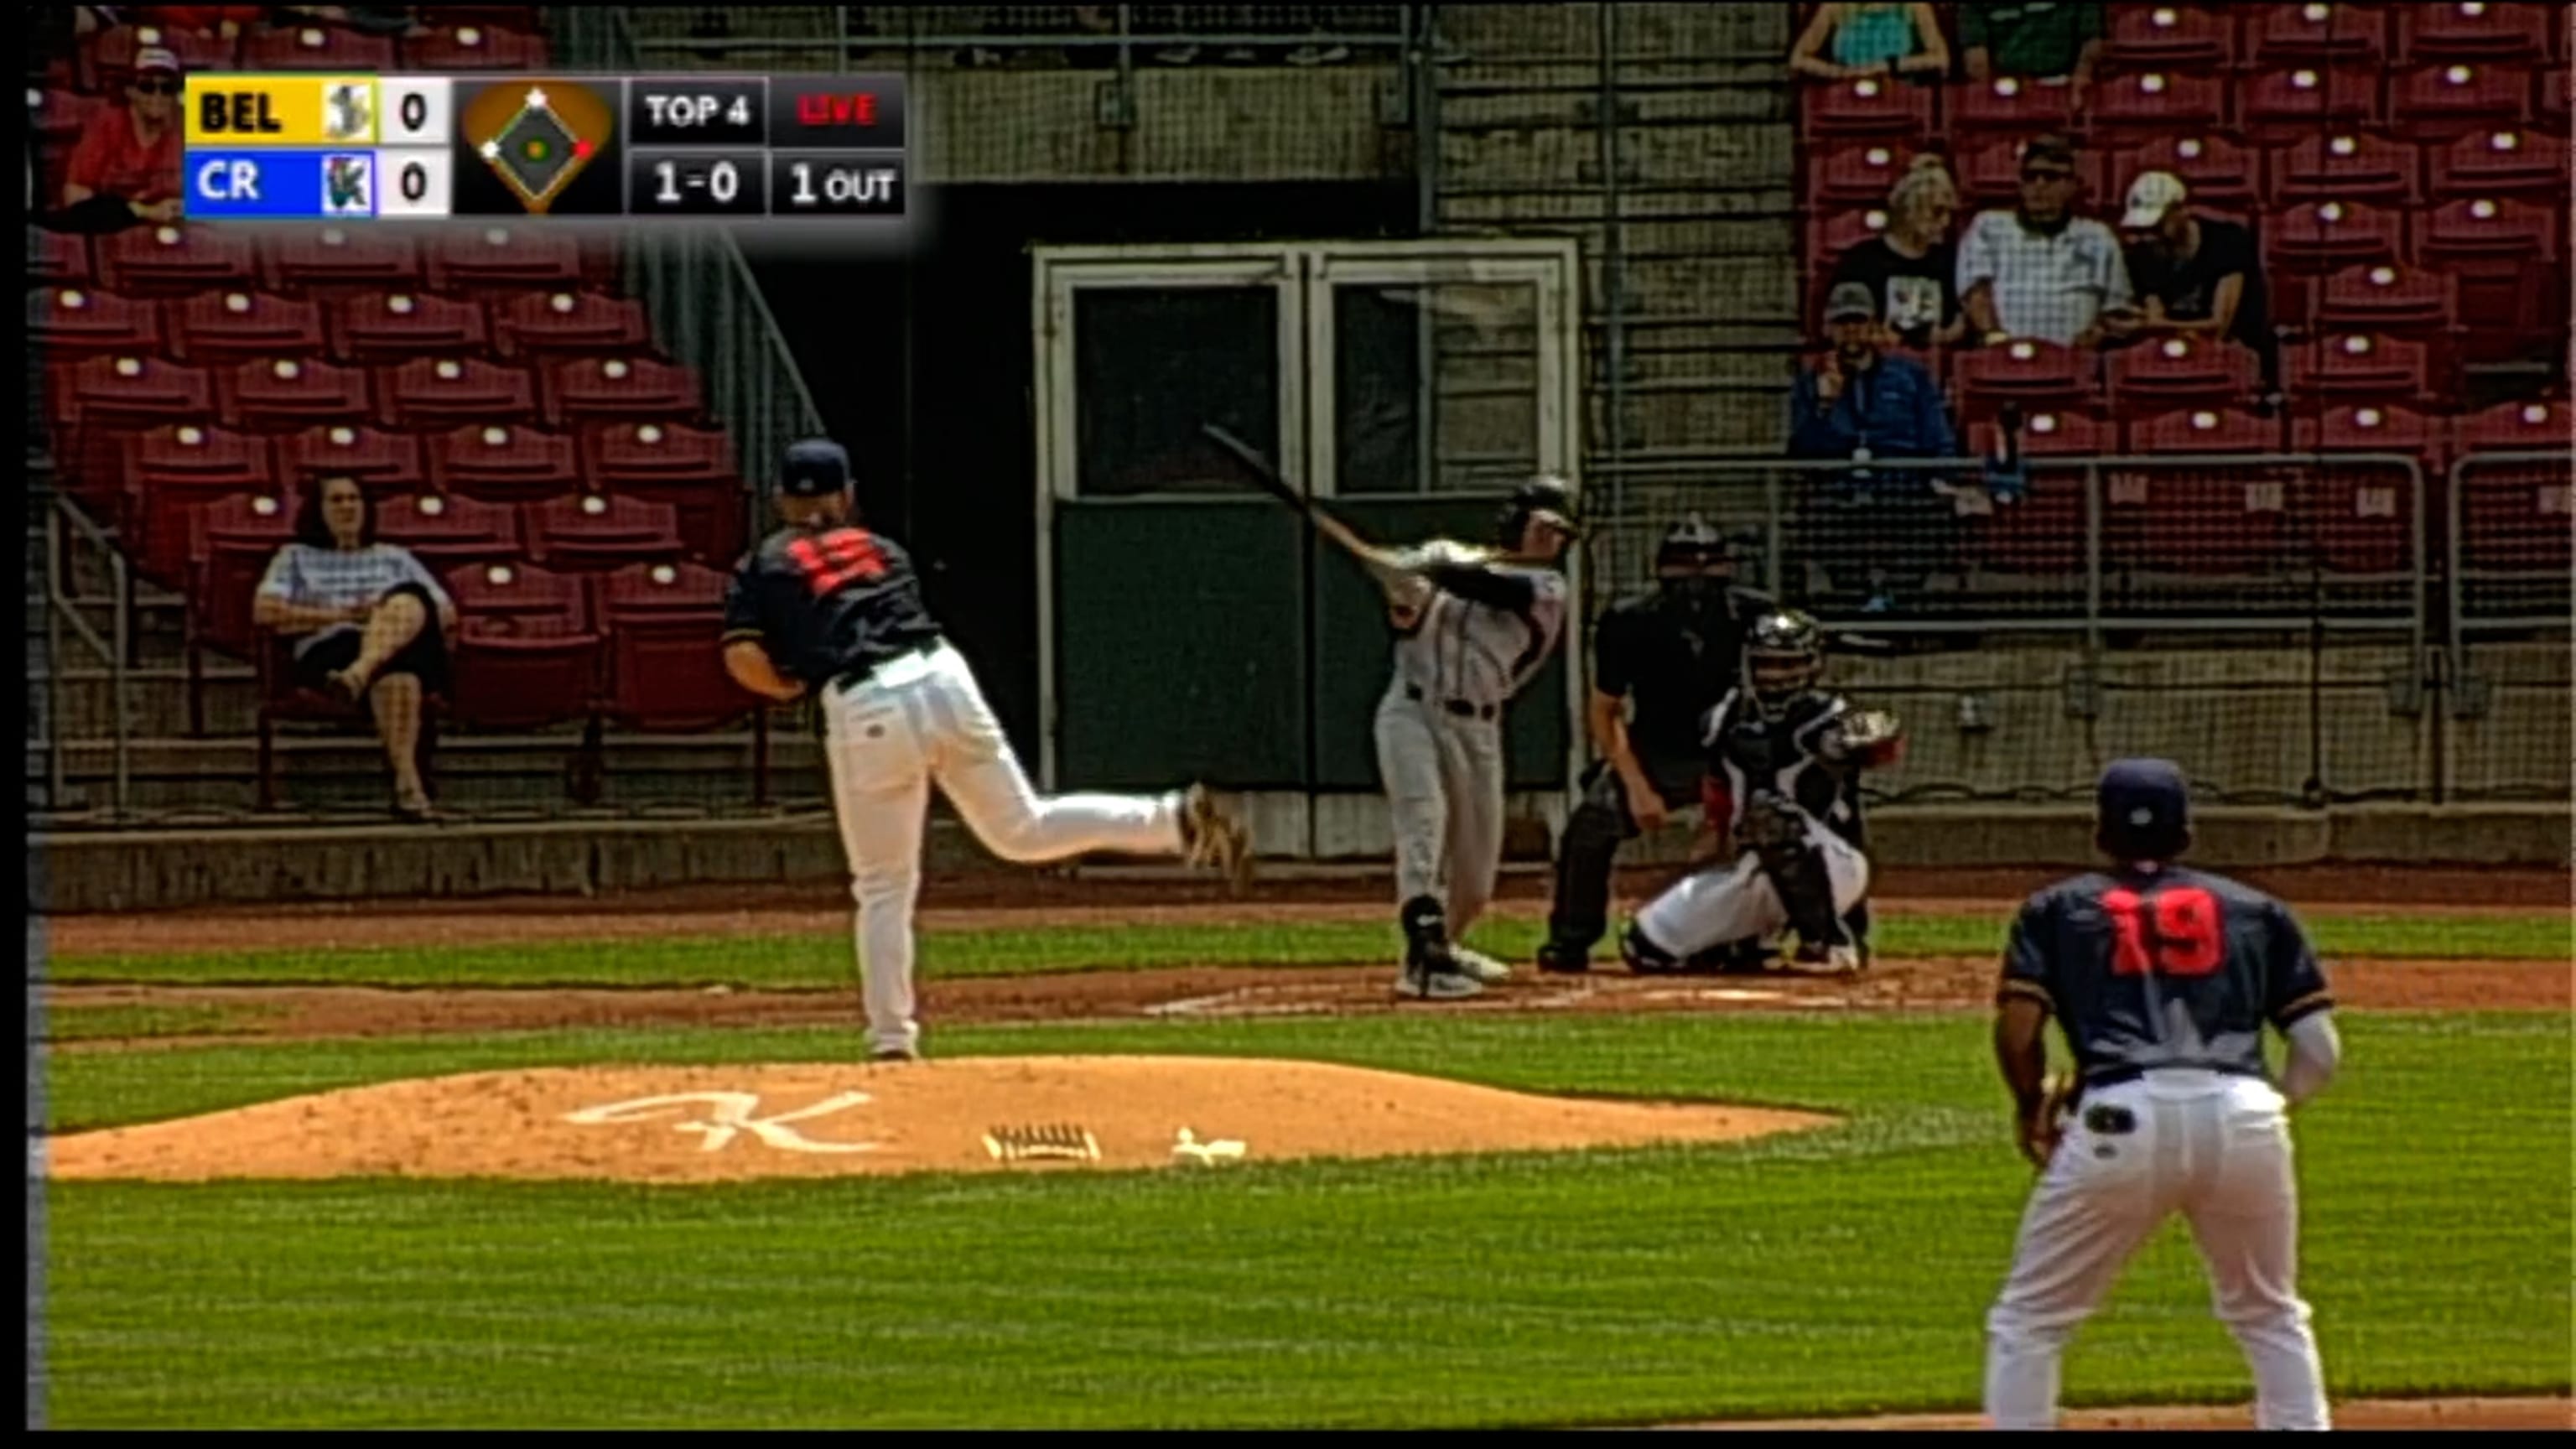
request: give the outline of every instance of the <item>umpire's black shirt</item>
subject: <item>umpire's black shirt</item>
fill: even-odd
[[[1634,713],[1628,729],[1632,748],[1641,760],[1696,761],[1702,749],[1701,722],[1737,681],[1753,597],[1742,591],[1719,588],[1704,606],[1693,608],[1668,587],[1614,606],[1595,625],[1593,687],[1605,696],[1634,698]]]
[[[2314,952],[2287,908],[2267,895],[2223,877],[2176,867],[2083,875],[2052,887],[2029,899],[2011,931],[1999,993],[2042,1001],[2059,1017],[2085,1083],[2099,1086],[2165,1067],[2195,1068],[2267,1078],[2261,1033],[2266,1022],[2279,1029],[2332,1003]]]
[[[889,660],[939,642],[940,630],[924,604],[908,553],[894,541],[850,524],[823,529],[784,528],[770,535],[738,564],[727,595],[725,640],[758,639],[779,669],[818,691],[837,680],[863,674]]]

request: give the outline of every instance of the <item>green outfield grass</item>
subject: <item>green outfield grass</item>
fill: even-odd
[[[938,1053],[1150,1052],[1327,1059],[1542,1091],[1704,1097],[1818,1107],[1849,1115],[1839,1127],[1747,1145],[1020,1178],[987,1174],[686,1188],[369,1180],[313,1184],[51,1185],[50,1417],[59,1426],[1221,1426],[1562,1424],[1974,1407],[1984,1307],[2004,1267],[2027,1172],[2012,1154],[1978,1016],[1679,1015],[1535,1020],[1414,1014],[1360,1019],[1071,1025],[939,1031]],[[2563,1014],[2352,1016],[2345,1079],[2300,1120],[2305,1276],[2334,1394],[2566,1391],[2570,1385],[2570,1041]],[[53,1058],[49,1108],[62,1128],[150,1120],[361,1082],[513,1065],[842,1059],[845,1030],[540,1032],[436,1039],[235,1042]],[[2244,1399],[2247,1383],[2179,1231],[2145,1253],[2068,1360],[2069,1403]]]
[[[46,966],[48,978],[62,983],[317,984],[408,986],[729,986],[773,989],[839,987],[855,976],[849,936],[838,933],[686,937],[649,941],[561,941],[492,946],[258,950],[151,955],[51,955]],[[1042,929],[946,928],[921,932],[923,970],[950,978],[1179,966],[1391,963],[1398,945],[1392,922],[1294,924],[1055,926]],[[2328,958],[2567,960],[2571,936],[2565,916],[2536,913],[2530,916],[2314,915],[2305,920],[2320,952]],[[1999,955],[2006,924],[2002,915],[1883,915],[1874,930],[1874,948],[1885,956]],[[1497,919],[1477,927],[1470,941],[1509,960],[1530,960],[1544,933],[1539,920]]]

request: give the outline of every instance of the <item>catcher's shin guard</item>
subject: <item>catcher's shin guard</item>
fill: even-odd
[[[1644,934],[1640,926],[1632,921],[1621,937],[1622,956],[1632,972],[1639,974],[1670,974],[1682,969],[1683,961],[1656,944]]]
[[[1791,926],[1807,945],[1823,947],[1849,944],[1833,903],[1833,884],[1821,849],[1806,838],[1807,820],[1791,803],[1764,793],[1747,805],[1743,832],[1780,899]]]

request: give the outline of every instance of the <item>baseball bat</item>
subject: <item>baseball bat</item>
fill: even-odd
[[[1258,450],[1222,426],[1212,422],[1202,424],[1204,435],[1249,470],[1255,484],[1278,500],[1297,510],[1324,536],[1345,549],[1383,576],[1392,566],[1389,558],[1293,487]]]

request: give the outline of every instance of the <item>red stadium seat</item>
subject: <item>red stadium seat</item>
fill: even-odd
[[[2298,418],[2293,425],[2293,448],[2300,452],[2367,452],[2412,454],[2437,465],[2447,451],[2443,420],[2399,404],[2344,403],[2333,406],[2314,416]]]
[[[2109,455],[2120,450],[2116,427],[2085,411],[2057,410],[2043,407],[2027,412],[2023,418],[2020,443],[2024,455],[2038,457]],[[1999,422],[1987,417],[1970,423],[1967,434],[1970,446],[1978,456],[1991,456],[1999,445]]]
[[[2570,539],[2576,528],[2570,512],[2570,436],[2576,420],[2565,402],[2502,403],[2460,421],[2452,474],[2460,520],[2460,557],[2464,573],[2534,571],[2563,581],[2571,567]]]
[[[2340,401],[2392,403],[2429,401],[2436,391],[2436,350],[2428,342],[2368,333],[2332,333],[2283,350],[2286,389],[2294,399],[2312,402]]]
[[[2311,136],[2287,148],[2268,152],[2268,204],[2274,207],[2337,200],[2395,206],[2411,205],[2420,199],[2420,159],[2415,146],[2362,132]]]
[[[687,367],[644,357],[575,358],[546,366],[546,418],[551,425],[577,427],[587,422],[623,419],[693,419],[699,412],[700,397],[695,373]]]
[[[159,307],[153,301],[134,299],[89,286],[68,285],[31,288],[26,297],[27,338],[51,364],[102,356],[158,354],[164,348]]]
[[[2529,259],[2551,261],[2559,257],[2557,212],[2521,199],[2481,197],[2448,200],[2420,217],[2416,260],[2427,267],[2485,260]]]
[[[1963,415],[1983,416],[2006,400],[2019,400],[2026,405],[2063,409],[2090,405],[2095,399],[2093,356],[2036,339],[2015,339],[2004,344],[1958,353],[1954,360],[1953,377],[1960,393]]]
[[[265,432],[291,432],[336,423],[356,424],[365,421],[369,401],[365,375],[359,370],[308,359],[267,359],[244,362],[217,373],[223,418],[227,425]]]
[[[1916,152],[1909,142],[1890,138],[1867,138],[1819,146],[1809,152],[1807,203],[1817,207],[1883,205],[1894,182],[1905,174]]]
[[[2103,58],[2105,70],[2128,72],[2154,70],[2216,71],[2232,65],[2236,54],[2233,18],[2198,4],[2123,4],[2106,7],[2109,22]]]
[[[2397,18],[2398,54],[2406,62],[2465,60],[2531,65],[2545,62],[2551,53],[2553,6],[2528,3],[2420,3],[2401,6]]]
[[[410,236],[326,225],[309,231],[301,229],[270,239],[264,249],[270,285],[277,290],[315,292],[361,290],[397,291],[418,288],[424,277],[417,246]]]
[[[2204,407],[2172,409],[2139,418],[2127,425],[2126,453],[2143,456],[2178,453],[2215,454],[2280,452],[2286,439],[2282,420],[2262,418],[2245,408]]]
[[[2244,574],[2266,572],[2280,556],[2280,536],[2290,506],[2288,477],[2278,470],[2212,464],[2208,469],[2159,467],[2116,470],[2104,477],[2104,554],[2106,567],[2155,573]],[[2278,452],[2282,441],[2282,425],[2236,409],[2180,409],[2131,423],[2127,451],[2133,455],[2258,454]]]
[[[345,475],[358,479],[370,492],[415,491],[428,484],[418,440],[410,435],[382,431],[353,422],[316,426],[276,439],[280,473],[301,487],[320,477]]]
[[[453,23],[428,35],[405,38],[401,46],[404,67],[417,72],[446,72],[521,71],[540,68],[546,63],[549,54],[543,39],[520,31],[472,23]],[[437,18],[446,19],[443,6]]]
[[[30,89],[28,93],[28,124],[30,136],[45,143],[56,144],[68,149],[110,103],[98,98],[60,89]]]
[[[152,426],[163,423],[203,420],[213,412],[214,382],[207,370],[166,362],[154,356],[95,357],[57,370],[51,380],[52,423],[74,427]]]
[[[2098,83],[2088,109],[2088,120],[2098,141],[2115,144],[2124,137],[2142,140],[2178,132],[2204,132],[2220,128],[2225,121],[2226,81],[2216,75],[2153,70],[2115,75]]]
[[[2369,4],[2276,4],[2248,7],[2247,39],[2250,58],[2261,63],[2315,63],[2326,61],[2375,65],[2383,63],[2388,52],[2384,8]]]
[[[2148,339],[2107,354],[2111,394],[2116,407],[2125,412],[2143,412],[2191,405],[2225,407],[2249,401],[2259,388],[2258,363],[2252,351],[2231,342],[2176,336]]]
[[[240,232],[217,227],[167,225],[133,228],[101,238],[98,243],[99,276],[110,289],[132,296],[184,297],[212,287],[229,286],[246,289],[256,286],[258,270],[255,251],[249,239]]]
[[[485,293],[540,288],[569,289],[581,286],[584,276],[580,247],[574,237],[536,225],[507,226],[496,224],[480,227],[465,225],[442,231],[428,250],[428,282],[436,290],[458,293]]]
[[[2244,86],[2240,96],[2240,129],[2255,138],[2285,144],[2324,130],[2376,126],[2383,113],[2380,103],[2381,73],[2372,67],[2297,65],[2255,73]]]
[[[427,358],[377,370],[381,420],[385,426],[406,431],[442,431],[469,423],[521,423],[534,421],[538,411],[535,386],[527,370],[474,358]]]
[[[202,293],[183,302],[170,303],[176,352],[184,360],[211,366],[229,365],[253,358],[306,358],[319,356],[325,348],[321,311],[314,302],[263,293],[228,289]]]
[[[123,457],[120,520],[132,533],[124,540],[142,574],[167,586],[179,586],[187,574],[194,540],[188,514],[225,495],[275,492],[276,480],[266,440],[250,435],[193,423],[165,426],[119,437]]]
[[[526,506],[526,525],[532,556],[540,563],[560,569],[598,571],[619,569],[635,563],[681,562],[688,552],[679,532],[677,511],[669,505],[620,494],[578,493]]]
[[[441,491],[468,495],[499,503],[521,504],[554,497],[578,486],[581,478],[574,438],[529,427],[494,423],[459,426],[428,439],[429,475]]]
[[[2016,501],[1998,501],[1992,512],[1971,520],[1972,552],[1987,569],[2010,574],[2082,575],[2085,530],[2084,479],[2079,471],[2032,467],[2026,491]],[[2023,418],[2019,444],[2025,459],[2107,455],[2118,452],[2115,429],[2084,412],[2039,408]],[[2000,449],[1997,420],[1972,418],[1966,429],[1967,444],[1976,456],[1992,456]]]
[[[2344,574],[2399,574],[2413,569],[2415,496],[2426,474],[2439,467],[2441,448],[2440,422],[2404,407],[2345,404],[2296,425],[2294,446],[2302,452],[2408,454],[2426,471],[2411,474],[2392,464],[2330,464],[2315,471],[2300,503],[2323,566]]]
[[[190,734],[205,735],[203,707],[204,652],[209,647],[248,661],[264,650],[263,632],[253,622],[255,591],[279,548],[290,540],[297,504],[291,494],[236,495],[225,497],[193,512],[188,586],[183,592],[183,623]]]
[[[236,69],[236,42],[177,26],[147,22],[111,26],[93,33],[88,54],[95,84],[112,91],[133,76],[135,54],[143,47],[170,49],[187,75]]]
[[[1954,138],[2000,131],[2019,136],[2068,131],[2073,121],[2071,87],[2063,84],[2051,85],[2034,78],[1996,75],[1985,82],[1962,81],[1947,91],[1945,98],[1948,126]]]
[[[2325,273],[2360,264],[2401,261],[2404,253],[2404,223],[2400,213],[2363,204],[2333,201],[2293,207],[2271,215],[2264,229],[2267,267],[2274,272]]]
[[[353,294],[332,305],[328,317],[332,353],[345,361],[370,364],[396,362],[423,357],[483,355],[491,345],[483,308],[473,303],[408,289]]]
[[[258,28],[242,36],[240,68],[249,73],[280,72],[319,72],[344,73],[394,72],[400,70],[392,38],[367,35],[335,26],[320,23]]]
[[[2447,332],[2459,323],[2458,286],[2456,276],[2382,264],[2343,269],[2324,279],[2314,292],[2308,324],[2329,330],[2375,332],[2406,335]]]
[[[2418,67],[2398,73],[2391,82],[2393,123],[2408,134],[2427,141],[2445,140],[2478,131],[2531,124],[2528,73],[2513,67],[2480,62],[2454,61]]]
[[[87,240],[84,236],[43,230],[31,225],[26,230],[29,281],[52,286],[86,283],[93,275]]]
[[[1889,220],[1883,206],[1863,209],[1840,209],[1820,221],[1810,220],[1806,251],[1812,271],[1819,275],[1828,274],[1842,255],[1883,232]]]
[[[1801,139],[1859,135],[1884,135],[1913,139],[1928,135],[1932,131],[1934,92],[1928,87],[1879,76],[1806,84],[1799,88]]]
[[[2541,124],[2553,135],[2565,135],[2569,133],[2570,111],[2571,74],[2569,67],[2562,66],[2538,73],[2534,81],[2534,107]]]
[[[731,443],[724,433],[673,422],[620,422],[587,429],[584,449],[591,474],[604,486],[670,505],[678,512],[679,532],[696,559],[729,564],[743,544],[745,499]]]
[[[2527,400],[2503,402],[2456,420],[2457,451],[2463,455],[2481,452],[2567,452],[2576,436],[2576,411],[2564,402]]]
[[[445,575],[445,586],[459,608],[459,630],[451,648],[454,714],[459,720],[490,728],[527,729],[590,717],[596,703],[600,637],[590,629],[585,591],[578,577],[523,563],[468,566]]]
[[[2137,176],[2149,171],[2163,170],[2183,180],[2195,202],[2238,209],[2254,204],[2258,196],[2259,154],[2216,132],[2162,135],[2114,155],[2103,194],[2107,205],[2121,205]]]
[[[1956,180],[1968,211],[1991,208],[2009,209],[2018,202],[2020,154],[2027,137],[1997,136],[1965,143],[1959,148]],[[2076,168],[2080,198],[2104,198],[2105,158],[2098,152],[2087,150],[2077,153]]]
[[[529,292],[494,304],[494,331],[502,356],[540,358],[589,355],[630,355],[652,351],[652,333],[641,302],[587,291]]]
[[[723,728],[749,716],[754,732],[754,803],[768,799],[768,722],[765,704],[735,683],[721,662],[726,574],[691,564],[641,563],[597,579],[597,612],[607,642],[603,714],[607,721],[629,728],[659,731],[696,731]]]
[[[378,532],[383,541],[403,546],[435,570],[453,565],[500,562],[516,559],[524,552],[515,511],[504,505],[481,502],[469,497],[425,493],[415,495],[383,498],[378,501]]]
[[[2538,201],[2563,201],[2569,191],[2568,148],[2565,139],[2536,128],[2509,127],[2477,130],[2432,150],[2430,193],[2435,201],[2484,196],[2519,196]]]

